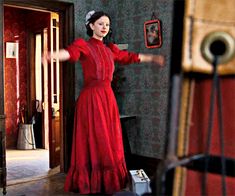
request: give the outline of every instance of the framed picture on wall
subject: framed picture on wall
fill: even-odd
[[[6,58],[17,58],[18,52],[18,43],[16,42],[6,42],[6,48],[5,52],[6,54]]]
[[[150,20],[145,22],[144,24],[144,28],[145,46],[148,48],[157,48],[161,47],[162,43],[161,29],[161,25],[160,20],[156,19],[152,20]]]

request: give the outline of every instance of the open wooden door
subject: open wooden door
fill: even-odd
[[[51,112],[49,116],[49,121],[51,121],[51,126],[49,129],[49,146],[50,168],[56,167],[60,164],[60,160],[61,140],[60,142],[61,136],[61,121],[60,108],[61,104],[60,95],[60,71],[59,73],[60,68],[60,64],[58,59],[51,59],[49,71],[49,81],[50,85],[49,92],[49,108],[51,108]],[[53,51],[59,51],[59,15],[56,13],[51,13],[50,42],[50,50]]]
[[[48,62],[44,62],[43,71],[43,118],[44,120],[43,125],[45,133],[44,134],[45,144],[45,148],[49,148],[49,155],[50,169],[60,165],[61,135],[61,125],[60,120],[61,122],[60,107],[61,103],[60,96],[60,85],[59,64],[60,64],[58,59],[52,59]],[[59,15],[55,13],[51,13],[51,18],[50,29],[45,28],[43,32],[43,51],[59,51]],[[48,143],[46,141],[49,137]],[[47,143],[49,146],[46,146]]]
[[[35,78],[39,77],[39,89],[36,88],[35,98],[32,98],[38,103],[42,118],[41,128],[42,132],[42,143],[39,147],[49,150],[49,155],[50,169],[60,165],[60,171],[67,171],[69,166],[70,152],[70,138],[72,137],[72,133],[73,108],[74,94],[74,68],[71,64],[68,66],[60,66],[59,60],[53,60],[51,59],[47,66],[42,66],[41,57],[44,50],[51,51],[59,50],[59,48],[65,47],[69,43],[67,40],[72,37],[67,37],[66,25],[69,22],[64,22],[71,18],[69,13],[72,12],[72,6],[68,11],[66,15],[59,13],[46,11],[47,15],[49,12],[48,24],[42,28],[32,32],[34,43],[32,47],[32,52],[36,48],[38,51],[38,57],[35,56],[35,64],[39,64],[34,68],[41,70],[37,74],[35,71]],[[37,92],[41,92],[41,95],[37,96]],[[34,56],[33,52],[30,57]],[[29,94],[33,90],[29,90]],[[31,107],[35,109],[35,106]]]

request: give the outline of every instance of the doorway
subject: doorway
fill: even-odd
[[[65,81],[69,78],[72,83],[74,82],[73,72],[74,66],[59,66],[58,70],[54,62],[51,62],[51,66],[50,66],[46,75],[48,79],[54,81],[49,85],[48,92],[53,92],[53,94],[48,95],[48,113],[43,115],[48,115],[48,118],[43,117],[43,119],[50,119],[52,120],[48,120],[48,129],[52,129],[52,126],[55,129],[60,128],[59,134],[52,134],[52,132],[48,131],[48,136],[45,134],[43,134],[42,143],[43,148],[46,149],[47,145],[46,138],[48,138],[49,150],[53,149],[58,154],[52,153],[50,155],[50,167],[52,168],[56,166],[56,161],[53,160],[57,159],[59,161],[60,171],[67,171],[68,165],[69,156],[67,144],[68,136],[65,130],[70,126],[71,126],[69,122],[71,121],[68,114],[73,113],[73,109],[71,107],[71,103],[73,103],[74,95],[73,85],[70,86],[71,88],[64,89],[64,85]],[[42,3],[40,0],[31,2],[32,1],[22,1],[20,0],[16,1],[6,0],[4,2],[4,6],[8,6],[15,7],[23,9],[44,12],[53,12],[58,14],[61,20],[58,22],[52,23],[56,29],[58,24],[63,25],[63,28],[58,29],[60,34],[57,38],[59,42],[59,47],[63,47],[67,45],[74,39],[73,32],[73,4],[69,3],[65,3],[56,1],[52,2],[50,1],[46,1]],[[53,33],[53,29],[43,29],[43,32],[38,32],[35,34],[31,33],[30,39],[33,40],[28,42],[28,47],[33,47],[32,43],[38,38],[40,33],[42,33],[43,37],[41,37],[43,44],[47,34],[49,42],[51,39],[49,33]],[[32,85],[27,90],[27,97],[26,105],[36,106],[36,103],[32,103],[32,99],[33,95],[36,91],[31,89]],[[36,84],[36,80],[31,79],[37,74],[31,71],[35,69],[27,69],[27,72],[30,72],[30,82],[34,81]],[[59,138],[59,147],[55,145],[52,148],[54,141],[54,137]],[[45,83],[45,73],[43,68],[43,77],[42,85],[46,84]],[[33,114],[35,112],[33,108],[29,109],[29,114]],[[44,122],[42,125],[42,131],[46,131]],[[36,57],[33,55],[33,58],[30,58],[30,62]],[[45,104],[40,105],[45,109]],[[64,73],[63,76],[57,73]],[[45,93],[44,91],[43,99],[45,98]],[[40,112],[37,107],[36,112]],[[5,158],[1,156],[1,163],[3,158]],[[33,21],[31,22],[37,22],[37,20]],[[35,102],[39,100],[34,99]],[[28,56],[32,57],[29,53]],[[49,45],[48,47],[54,47]],[[34,50],[30,50],[31,52]]]
[[[7,163],[8,175],[10,180],[13,176],[10,170],[14,168],[14,164],[13,160],[17,161],[22,167],[20,171],[25,170],[25,173],[29,173],[36,174],[32,169],[36,159],[39,165],[43,163],[47,165],[43,167],[38,167],[43,170],[51,168],[52,169],[60,165],[60,158],[61,140],[60,115],[60,102],[59,98],[60,88],[59,61],[50,61],[47,66],[42,66],[41,60],[43,50],[49,50],[54,51],[59,49],[59,15],[54,12],[35,10],[28,8],[4,5],[4,42],[6,43],[5,54],[9,54],[4,57],[5,67],[4,71],[5,77],[5,88],[4,88],[6,104],[5,103],[6,119],[6,140],[7,148],[13,149],[17,146],[21,151],[16,151],[8,150],[6,154]],[[32,156],[23,156],[19,159],[18,154],[21,152],[26,155],[33,152],[29,149],[34,149],[35,160]],[[29,129],[24,129],[30,126],[33,130],[32,133],[33,141],[28,134]],[[37,154],[41,154],[41,158],[43,157],[48,160],[37,160]],[[32,163],[30,167],[25,166],[26,161]],[[10,48],[10,43],[14,46],[16,43],[17,48]],[[36,144],[36,150],[35,147],[34,140]],[[36,176],[29,176],[32,178]]]

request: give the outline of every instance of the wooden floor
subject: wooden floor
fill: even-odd
[[[62,173],[59,173],[52,175],[45,178],[37,179],[31,181],[25,182],[9,185],[7,187],[7,192],[6,196],[62,196],[79,195],[81,194],[76,193],[68,193],[64,192],[64,183],[66,175]],[[124,190],[114,194],[113,196],[138,196],[127,189],[125,190]],[[99,194],[96,194],[96,196],[99,196]],[[89,196],[87,195],[82,195],[85,196]],[[103,193],[102,196],[104,196]]]

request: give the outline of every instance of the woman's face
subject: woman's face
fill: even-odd
[[[103,16],[101,17],[92,24],[91,22],[90,26],[93,31],[93,37],[97,39],[102,40],[108,33],[110,29],[110,21],[108,17],[107,16]]]

